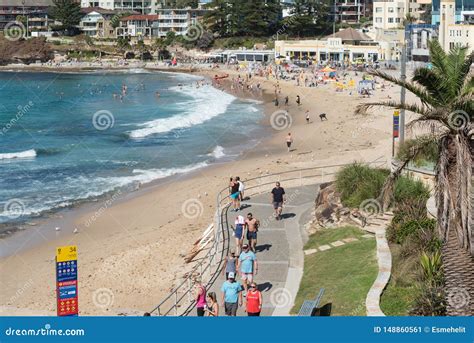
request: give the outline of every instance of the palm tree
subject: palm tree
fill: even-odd
[[[456,47],[447,53],[443,50],[438,41],[431,41],[429,45],[432,68],[424,67],[415,70],[411,81],[404,81],[380,71],[374,70],[371,74],[405,88],[418,98],[418,103],[406,104],[395,101],[385,101],[360,104],[357,108],[355,113],[366,113],[371,107],[386,107],[394,109],[404,109],[418,115],[408,126],[424,125],[430,127],[432,133],[418,138],[408,153],[406,153],[397,170],[390,175],[384,186],[380,199],[385,207],[394,183],[404,167],[422,151],[427,141],[434,140],[439,148],[439,156],[436,166],[436,197],[438,226],[440,237],[446,242],[450,230],[454,230],[460,246],[474,255],[474,233],[471,227],[471,209],[470,195],[473,157],[471,153],[474,131],[474,77],[471,71],[471,66],[474,60],[474,52],[468,55],[466,47]]]

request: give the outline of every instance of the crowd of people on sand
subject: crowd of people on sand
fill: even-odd
[[[215,317],[220,315],[222,308],[226,316],[236,316],[239,308],[243,307],[245,313],[249,316],[260,316],[263,304],[263,297],[257,283],[254,279],[258,273],[257,250],[257,239],[260,222],[250,211],[245,217],[241,214],[236,215],[234,231],[235,246],[225,259],[222,274],[226,277],[220,288],[221,295],[220,300],[215,292],[209,292],[201,282],[196,283],[195,301],[197,315]],[[244,197],[245,186],[238,176],[230,179],[229,190],[229,196],[232,201],[230,204],[235,212],[242,211],[241,202],[250,199]],[[273,207],[275,220],[281,220],[283,207],[285,200],[285,189],[277,182],[271,192],[271,203]]]

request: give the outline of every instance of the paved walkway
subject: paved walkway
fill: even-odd
[[[371,219],[369,224],[363,228],[364,230],[375,234],[377,246],[378,275],[367,295],[366,300],[366,304],[367,316],[385,316],[385,315],[380,308],[380,298],[391,276],[392,258],[386,236],[386,228],[391,220],[391,216],[384,216]]]
[[[252,197],[247,201],[243,202],[244,209],[238,212],[228,212],[229,223],[233,224],[236,216],[240,214],[245,216],[250,211],[261,223],[258,234],[257,257],[259,269],[255,279],[263,296],[263,303],[262,316],[287,316],[293,306],[303,273],[304,256],[303,251],[303,243],[306,234],[303,226],[310,221],[318,189],[318,185],[312,185],[286,189],[283,183],[288,202],[283,211],[283,220],[277,222],[273,217],[273,209],[270,202],[270,188],[267,194],[263,194]],[[225,281],[222,275],[211,289],[218,295],[219,303],[222,295],[220,289],[221,285]],[[243,308],[239,308],[238,315],[242,316],[246,315]],[[235,240],[231,236],[231,249],[235,247]],[[222,307],[220,315],[225,315]]]

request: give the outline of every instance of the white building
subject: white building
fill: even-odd
[[[111,20],[113,16],[119,13],[119,11],[93,7],[83,8],[81,12],[85,15],[81,19],[79,27],[85,35],[93,37],[101,37],[106,38],[115,36],[114,30],[111,26],[110,20]]]
[[[275,41],[275,56],[284,56],[289,58],[298,60],[311,59],[321,62],[327,61],[346,62],[374,62],[385,58],[384,52],[380,45],[365,35],[351,28],[337,32],[335,35],[328,36],[324,39],[318,40],[303,40]]]
[[[448,51],[456,46],[469,46],[469,52],[473,52],[474,42],[474,24],[466,23],[462,23],[456,24],[455,13],[455,0],[441,0],[440,7],[439,41],[444,50]]]
[[[408,14],[417,19],[418,19],[425,9],[431,4],[431,0],[374,0],[373,5],[373,24],[375,28],[386,29],[401,28],[403,25],[404,20]]]

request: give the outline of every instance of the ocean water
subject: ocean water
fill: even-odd
[[[132,190],[146,183],[199,169],[216,162],[234,158],[246,147],[254,145],[261,129],[258,124],[263,115],[259,103],[238,99],[208,85],[196,87],[200,77],[182,74],[136,71],[113,73],[96,72],[84,74],[50,73],[0,73],[0,222],[4,227],[13,222],[27,220],[55,209],[72,206],[80,201],[91,200],[119,189]],[[127,94],[120,100],[123,85],[127,86]]]

